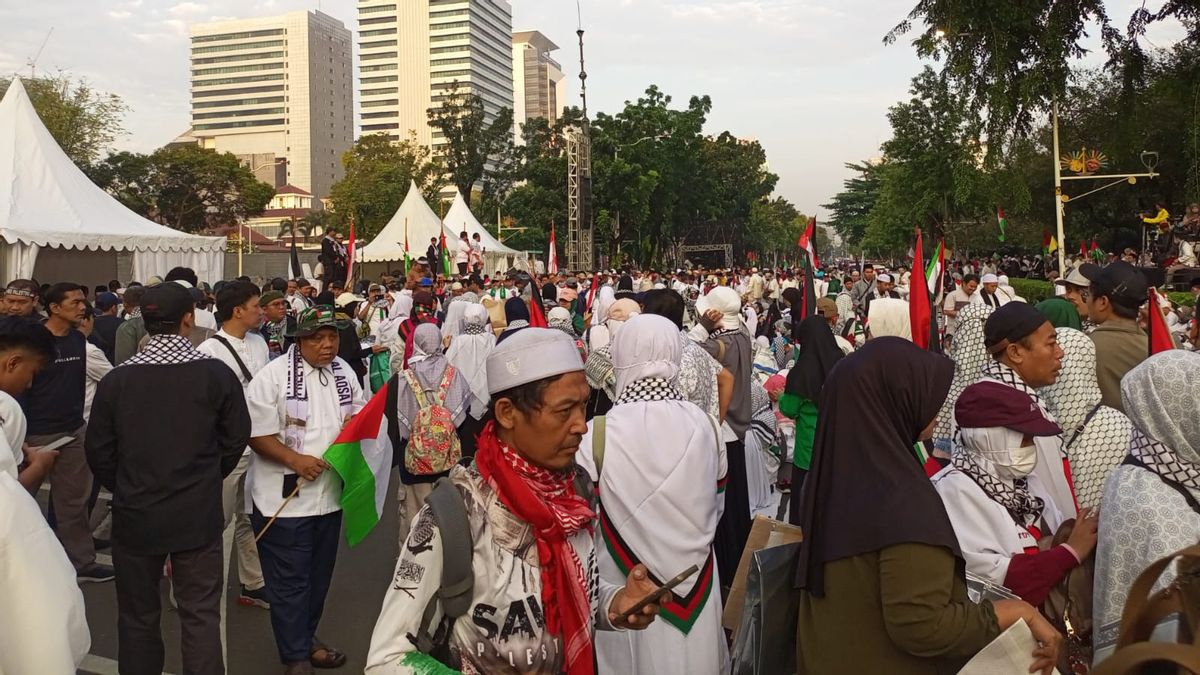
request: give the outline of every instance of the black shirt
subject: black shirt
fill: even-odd
[[[103,314],[95,317],[95,326],[90,341],[102,350],[110,362],[115,365],[115,354],[116,334],[117,330],[124,321],[120,316]]]
[[[113,492],[113,542],[133,553],[147,555],[184,551],[202,546],[221,536],[223,528],[222,481],[236,466],[249,441],[251,425],[241,383],[231,369],[217,359],[206,359],[184,363],[163,365],[129,364],[114,369],[98,383],[85,444],[88,462],[98,482]]]
[[[48,363],[35,377],[31,387],[24,399],[23,409],[28,419],[28,435],[42,435],[73,432],[84,425],[83,406],[86,372],[86,340],[82,333],[76,330],[72,330],[64,336],[55,336],[56,356],[53,363]]]

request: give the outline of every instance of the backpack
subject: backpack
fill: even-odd
[[[435,658],[445,665],[453,667],[448,647],[450,626],[470,609],[474,586],[473,557],[473,538],[463,497],[449,476],[438,479],[425,502],[429,507],[440,534],[442,546],[442,569],[440,587],[424,608],[417,632],[412,637],[417,650]],[[589,475],[581,468],[577,468],[574,481],[577,494],[583,497],[594,510],[597,506],[597,493]],[[595,417],[592,448],[593,457],[598,473],[603,462],[605,437],[605,417]],[[433,624],[433,619],[439,603],[442,607],[444,630]]]
[[[413,422],[404,462],[405,469],[412,475],[422,476],[446,473],[462,458],[461,447],[452,413],[445,406],[447,393],[456,371],[454,367],[448,365],[432,402],[411,370],[405,370],[404,374],[420,408],[416,418]]]

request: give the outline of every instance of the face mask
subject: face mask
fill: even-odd
[[[1035,445],[1031,445],[1008,449],[1008,462],[995,461],[996,468],[1006,473],[1013,479],[1026,478],[1037,466],[1037,449]]]

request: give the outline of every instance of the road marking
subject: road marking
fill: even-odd
[[[109,658],[88,654],[84,658],[80,666],[80,672],[89,675],[119,675],[118,662]],[[167,672],[162,675],[172,675]]]

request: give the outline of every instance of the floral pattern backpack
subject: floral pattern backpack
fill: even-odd
[[[452,365],[447,367],[438,388],[433,392],[426,392],[412,371],[405,369],[404,374],[419,406],[419,411],[413,423],[404,460],[406,472],[416,476],[434,475],[448,472],[462,457],[461,447],[452,413],[445,405],[447,393],[456,371]],[[431,400],[430,393],[435,394]]]

